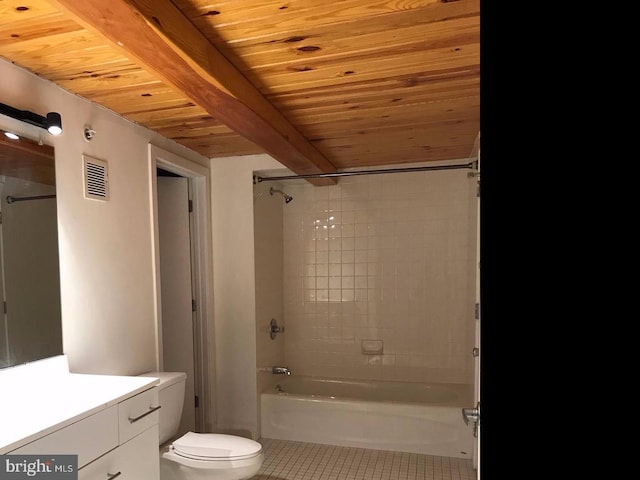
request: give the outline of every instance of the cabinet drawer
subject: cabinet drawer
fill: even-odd
[[[159,414],[158,410],[159,404],[158,393],[158,389],[154,387],[124,401],[118,404],[119,443],[123,444],[138,434],[159,423]]]
[[[119,480],[159,480],[159,467],[158,426],[154,425],[146,431],[79,470],[78,475],[78,480],[107,480],[111,478]]]
[[[63,454],[78,455],[78,468],[80,468],[118,445],[118,409],[115,405],[52,433],[10,452],[12,454],[28,455],[35,454]]]

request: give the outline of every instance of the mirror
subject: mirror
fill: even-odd
[[[54,152],[53,147],[38,144],[26,139],[9,139],[0,128],[0,293],[2,297],[0,308],[0,369],[62,354],[62,339],[58,242]]]

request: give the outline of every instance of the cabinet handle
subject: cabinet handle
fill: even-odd
[[[114,474],[108,473],[107,472],[108,477],[107,480],[112,480],[121,475],[123,473],[120,471]]]
[[[149,407],[149,411],[139,416],[134,418],[128,417],[128,419],[130,423],[134,423],[143,418],[151,414],[161,408],[161,405],[154,407]]]

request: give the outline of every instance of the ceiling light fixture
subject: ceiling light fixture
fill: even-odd
[[[26,110],[20,110],[0,102],[0,114],[2,114],[26,123],[45,129],[52,135],[56,136],[62,134],[62,124],[61,115],[56,112],[48,112],[45,117]]]

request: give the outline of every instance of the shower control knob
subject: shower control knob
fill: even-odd
[[[285,328],[284,327],[279,327],[276,320],[272,319],[270,323],[269,328],[270,337],[272,340],[276,338],[278,332],[279,333],[284,333]]]

